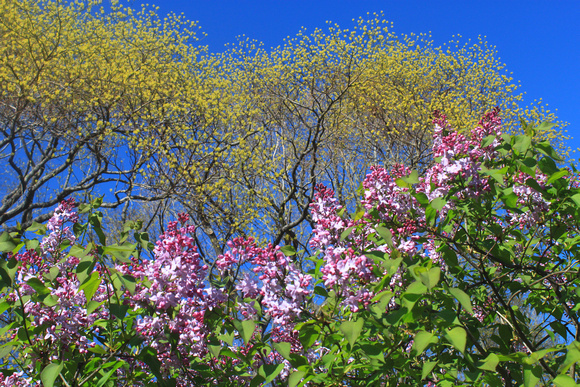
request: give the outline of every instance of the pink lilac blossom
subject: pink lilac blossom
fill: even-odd
[[[530,228],[540,223],[549,208],[550,203],[544,199],[542,194],[526,184],[526,180],[532,177],[525,173],[521,172],[512,178],[514,179],[513,193],[518,196],[518,205],[522,208],[528,208],[527,211],[514,212],[512,211],[509,212],[511,225],[516,225],[521,229]],[[544,188],[548,177],[544,174],[537,172],[534,180],[537,181],[540,188]]]
[[[314,200],[310,208],[315,225],[310,246],[321,253],[325,262],[321,269],[325,287],[334,289],[343,299],[342,305],[354,311],[367,306],[374,295],[367,285],[375,280],[373,261],[367,258],[364,252],[373,250],[391,254],[389,246],[376,244],[368,236],[374,233],[373,228],[377,221],[372,214],[378,214],[379,222],[389,226],[395,248],[401,253],[411,255],[420,254],[430,258],[434,262],[445,266],[432,237],[426,232],[425,209],[408,193],[409,188],[396,183],[398,179],[410,174],[410,168],[396,164],[390,171],[378,166],[372,167],[363,184],[365,195],[361,203],[365,211],[365,215],[356,222],[339,215],[342,209],[331,190],[323,186],[317,186]],[[438,161],[428,168],[415,187],[416,192],[425,194],[429,201],[447,195],[452,184],[459,180],[466,183],[463,190],[455,194],[459,199],[476,197],[489,190],[488,178],[479,173],[482,162],[496,157],[495,148],[500,144],[501,126],[499,109],[484,116],[475,129],[470,132],[460,133],[449,126],[444,115],[436,114],[433,147],[433,154]],[[392,276],[390,285],[393,290],[403,285],[400,270]],[[439,212],[439,217],[444,217],[454,204],[449,201]],[[495,136],[489,145],[481,147],[482,140],[488,136]],[[355,228],[346,238],[342,234],[350,227]],[[427,240],[421,244],[417,241],[420,235]],[[387,308],[396,307],[392,301]]]
[[[273,246],[259,247],[252,238],[247,239],[237,238],[228,243],[229,249],[223,255],[219,256],[216,265],[222,273],[233,273],[243,266],[244,271],[235,287],[235,292],[230,294],[230,297],[236,298],[240,306],[239,313],[246,319],[258,319],[258,312],[253,305],[258,301],[263,314],[271,320],[270,335],[273,342],[286,342],[291,343],[291,352],[303,354],[304,350],[298,338],[298,333],[294,328],[299,316],[305,308],[305,301],[312,296],[311,282],[313,278],[309,275],[301,273],[289,257],[282,253],[279,246]],[[282,372],[282,377],[289,374],[292,369],[289,362],[284,359],[274,350],[269,355],[265,362],[283,363],[285,367]],[[257,301],[244,302],[248,299]],[[258,362],[265,361],[261,357]]]
[[[455,194],[460,198],[467,198],[476,197],[489,190],[489,183],[479,172],[482,162],[492,159],[498,155],[495,149],[499,144],[499,139],[501,135],[501,120],[499,116],[499,109],[495,110],[485,115],[474,129],[466,133],[458,132],[450,127],[444,115],[436,114],[434,134],[433,153],[434,157],[439,160],[427,170],[425,174],[420,180],[417,191],[425,193],[429,200],[445,196],[455,180],[460,179],[464,181],[469,181],[467,188]],[[482,148],[481,143],[486,136],[494,136],[495,138],[490,145]],[[444,216],[453,204],[449,202],[443,209],[440,216]]]
[[[302,310],[304,300],[311,295],[310,284],[312,280],[311,276],[300,272],[287,256],[283,254],[278,246],[269,245],[264,248],[259,248],[253,239],[237,238],[228,243],[229,250],[217,258],[216,265],[222,272],[232,269],[237,270],[239,265],[250,265],[236,286],[236,290],[240,292],[240,299],[260,297],[263,311],[272,318],[273,328],[291,329],[290,325]],[[255,316],[255,311],[250,304],[243,303],[246,316]]]
[[[76,205],[74,198],[70,198],[70,199],[62,201],[55,210],[53,215],[48,222],[47,228],[51,233],[41,241],[41,247],[42,251],[45,256],[51,256],[53,263],[59,260],[60,254],[60,246],[64,241],[68,241],[71,245],[75,243],[76,238],[72,231],[70,226],[63,226],[68,222],[73,224],[78,222],[78,215],[74,209]]]
[[[0,387],[30,387],[39,386],[39,383],[33,383],[31,377],[25,377],[23,371],[17,372],[9,376],[5,376],[3,373],[0,373]]]
[[[178,335],[177,349],[184,359],[204,356],[207,350],[206,345],[207,328],[204,323],[205,313],[223,302],[225,298],[221,291],[207,288],[206,281],[208,267],[203,263],[197,251],[192,235],[195,231],[194,226],[186,225],[181,226],[175,221],[169,223],[166,232],[161,235],[154,249],[154,259],[141,262],[135,261],[131,266],[127,264],[116,266],[120,272],[134,276],[138,283],[135,292],[125,301],[136,310],[143,308],[153,308],[155,313],[144,316],[138,320],[136,329],[142,336],[147,344],[156,349],[166,369],[174,366],[181,369],[182,364],[172,349],[172,345],[166,334],[166,330]],[[179,220],[185,223],[188,219],[187,215],[180,215]],[[150,281],[150,286],[143,285],[143,281]]]
[[[104,308],[98,308],[88,314],[86,308],[87,302],[84,292],[78,290],[80,285],[75,269],[79,263],[79,259],[73,256],[66,256],[60,259],[60,245],[67,240],[72,245],[75,241],[75,237],[67,223],[77,223],[78,215],[74,210],[75,204],[73,199],[64,201],[58,206],[49,222],[47,227],[50,232],[43,240],[41,244],[42,256],[33,250],[28,250],[13,256],[20,263],[15,277],[15,281],[21,296],[37,293],[27,282],[33,280],[43,282],[50,293],[46,296],[54,300],[54,306],[47,306],[47,302],[39,303],[30,299],[24,303],[23,311],[31,320],[30,327],[43,327],[44,331],[42,340],[65,351],[74,346],[80,353],[85,353],[96,344],[89,340],[86,334],[97,319],[109,319],[109,312]],[[92,299],[97,302],[105,301],[113,290],[111,285],[106,285],[101,281]],[[8,300],[16,301],[20,295],[15,291],[7,295]],[[59,268],[57,276],[50,282],[45,279],[55,275],[50,272],[55,267]],[[101,265],[97,264],[95,270],[102,273],[104,269]]]

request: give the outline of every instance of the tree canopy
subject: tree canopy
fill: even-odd
[[[106,11],[90,0],[67,4],[51,1],[7,0],[0,7],[0,72],[1,156],[3,184],[0,224],[13,230],[18,220],[24,227],[49,218],[51,207],[72,194],[83,198],[104,195],[104,208],[118,208],[111,214],[122,220],[144,207],[185,209],[198,226],[198,245],[211,260],[223,251],[226,241],[236,236],[253,236],[264,242],[290,241],[307,249],[307,235],[313,224],[308,211],[318,182],[332,186],[343,205],[354,206],[357,187],[370,165],[393,165],[400,162],[423,171],[431,163],[432,115],[435,109],[444,113],[455,127],[471,127],[485,111],[500,105],[506,129],[517,132],[520,117],[532,122],[556,119],[541,107],[519,108],[521,96],[493,49],[484,40],[472,45],[451,41],[443,47],[435,47],[427,35],[398,36],[380,14],[369,20],[359,19],[351,31],[331,24],[327,30],[303,31],[277,48],[266,50],[253,42],[244,41],[223,54],[212,54],[197,42],[198,26],[174,14],[162,19],[148,7],[138,11],[116,4]],[[562,132],[548,128],[537,136],[556,143],[562,139]]]

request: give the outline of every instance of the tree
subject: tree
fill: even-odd
[[[269,50],[262,49],[254,42],[246,41],[219,57],[219,76],[224,77],[224,85],[234,97],[225,110],[241,110],[245,115],[219,123],[219,134],[251,128],[256,134],[245,137],[240,144],[247,152],[236,160],[216,161],[209,175],[221,181],[221,186],[208,187],[187,176],[191,168],[187,161],[196,151],[185,148],[172,175],[178,180],[178,196],[194,220],[211,239],[216,254],[220,254],[230,236],[250,236],[275,244],[294,237],[308,251],[307,238],[314,224],[307,211],[315,196],[314,186],[323,182],[334,189],[341,202],[353,211],[358,186],[371,165],[393,165],[401,163],[424,171],[431,163],[432,113],[436,110],[444,112],[455,127],[472,127],[482,114],[496,106],[501,106],[505,125],[512,133],[518,130],[520,117],[538,123],[543,119],[554,120],[553,115],[534,108],[525,112],[517,106],[521,98],[497,57],[497,53],[482,40],[476,45],[451,48],[433,46],[426,36],[398,36],[390,31],[386,23],[378,16],[370,21],[360,20],[352,31],[330,26],[328,31],[317,30],[308,35],[303,31],[280,47]],[[554,141],[562,136],[551,128],[536,135]],[[166,165],[160,165],[158,174],[162,174]]]
[[[1,192],[0,225],[14,229],[17,218],[24,227],[49,219],[51,215],[47,211],[65,198],[74,194],[84,198],[89,195],[106,196],[102,207],[109,208],[166,198],[172,192],[152,192],[143,171],[160,157],[154,157],[155,149],[143,147],[144,143],[158,144],[177,125],[184,125],[188,119],[192,131],[204,121],[201,110],[213,97],[209,81],[199,86],[207,65],[197,60],[201,52],[192,45],[196,38],[196,25],[171,15],[165,22],[145,8],[138,12],[114,5],[109,13],[98,9],[93,1],[66,4],[49,1],[20,1],[8,0],[0,5],[0,54],[0,131],[0,155],[3,184]]]
[[[41,380],[44,386],[63,385],[213,385],[410,386],[492,385],[497,386],[574,385],[580,378],[575,364],[580,361],[578,276],[580,195],[578,177],[573,168],[559,168],[556,163],[562,161],[549,142],[534,142],[532,126],[526,128],[527,134],[512,136],[502,132],[497,110],[486,115],[470,132],[453,130],[443,115],[436,116],[433,150],[435,162],[422,173],[399,164],[390,170],[375,166],[363,182],[364,195],[357,213],[350,217],[329,188],[319,185],[310,211],[315,225],[310,245],[318,252],[309,258],[313,269],[304,274],[293,258],[297,252],[291,246],[259,246],[254,239],[234,238],[212,268],[202,262],[186,213],[169,223],[153,250],[153,259],[142,259],[137,251],[152,248],[138,229],[135,236],[141,246],[125,242],[136,223],[127,224],[118,244],[107,245],[101,229],[98,202],[79,206],[79,212],[89,214],[88,223],[80,223],[73,199],[61,203],[45,229],[28,229],[47,235],[29,240],[5,233],[0,236],[0,250],[6,254],[0,272],[5,323],[12,340],[0,348],[3,352],[18,351],[20,361],[4,366],[0,381],[6,385],[30,385]],[[100,238],[95,244],[81,239],[90,226]],[[542,316],[544,323],[533,332],[528,329],[533,316]],[[490,338],[478,333],[484,328],[496,328],[498,333]],[[524,297],[531,314],[517,307],[519,297]]]
[[[137,11],[115,4],[110,11],[99,10],[92,1],[64,5],[54,1],[10,0],[1,5],[0,106],[2,138],[0,144],[1,172],[5,182],[1,191],[0,224],[14,231],[17,219],[24,227],[50,218],[49,208],[74,193],[80,198],[104,195],[103,208],[118,209],[121,222],[149,201],[166,200],[178,211],[185,208],[198,226],[198,245],[209,262],[224,251],[226,241],[240,235],[276,243],[286,240],[308,250],[307,238],[313,225],[308,213],[317,182],[332,185],[342,203],[353,209],[358,183],[372,164],[390,165],[399,162],[424,170],[430,163],[431,115],[435,108],[445,113],[456,127],[472,126],[483,112],[498,104],[504,108],[506,125],[512,127],[521,115],[534,121],[555,118],[540,109],[525,111],[514,108],[520,97],[491,49],[484,43],[450,49],[433,47],[426,36],[396,36],[379,15],[373,20],[359,20],[352,32],[330,25],[328,32],[300,33],[281,47],[267,51],[246,42],[222,55],[211,54],[196,45],[196,25],[172,14],[164,22],[149,8]],[[556,141],[560,133],[551,129],[537,135]]]

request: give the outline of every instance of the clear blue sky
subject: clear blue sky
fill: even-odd
[[[169,12],[184,13],[188,19],[197,21],[208,36],[203,42],[214,52],[223,52],[225,43],[235,43],[237,36],[242,35],[263,42],[266,48],[281,45],[285,37],[294,35],[304,26],[309,32],[318,27],[323,29],[327,20],[337,23],[344,28],[350,28],[353,24],[352,19],[370,13],[382,11],[387,20],[394,23],[394,32],[401,34],[431,32],[434,42],[438,45],[451,40],[453,35],[461,34],[465,41],[470,38],[475,41],[479,35],[486,36],[487,42],[496,47],[501,59],[516,80],[521,81],[521,91],[526,92],[526,103],[542,98],[552,112],[556,109],[559,117],[570,124],[567,128],[569,134],[576,138],[570,144],[574,149],[580,146],[580,0],[565,0],[525,1],[515,0],[493,1],[413,1],[405,0],[311,1],[187,0],[157,0],[152,3],[160,7],[159,14],[165,14]],[[580,157],[577,151],[575,158]]]

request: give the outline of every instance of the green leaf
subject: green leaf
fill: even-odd
[[[440,279],[441,268],[437,267],[432,267],[432,268],[428,270],[423,272],[423,271],[419,273],[419,278],[423,284],[427,287],[428,290],[430,290],[435,286],[437,285]]]
[[[482,139],[481,147],[484,148],[490,145],[497,139],[496,135],[489,135]]]
[[[102,205],[103,201],[103,197],[97,197],[93,199],[90,204],[91,204],[92,208],[95,209],[99,208]]]
[[[249,387],[260,387],[265,385],[265,379],[262,375],[258,374],[257,373],[251,381]]]
[[[559,169],[555,163],[551,158],[547,157],[544,157],[538,161],[538,166],[540,170],[548,175],[550,175],[559,171]]]
[[[102,246],[106,245],[106,237],[102,229],[101,222],[103,217],[101,211],[97,211],[95,212],[89,216],[89,222],[91,225],[94,231],[97,235],[100,243]]]
[[[317,325],[304,325],[299,331],[299,339],[302,344],[304,348],[310,348],[318,338],[321,328]]]
[[[16,248],[18,244],[17,243],[10,235],[7,231],[4,231],[0,236],[0,252],[11,252]]]
[[[299,371],[296,371],[291,374],[290,375],[288,379],[288,386],[291,387],[296,387],[300,382],[306,374],[305,372],[301,371],[297,370]]]
[[[87,315],[89,315],[95,310],[102,305],[106,301],[97,302],[99,301],[97,301],[92,300],[87,303],[86,310]]]
[[[394,248],[393,246],[392,235],[391,231],[387,228],[381,226],[377,226],[375,229],[378,235],[384,239],[389,247],[392,249]]]
[[[496,354],[492,353],[490,353],[483,361],[481,365],[478,366],[479,369],[495,372],[497,365],[499,362],[499,358]]]
[[[233,332],[224,332],[224,333],[218,336],[218,338],[231,346],[233,346],[234,336],[235,336]]]
[[[45,235],[47,230],[47,227],[43,224],[33,221],[31,225],[26,230],[26,232],[34,232],[39,235]]]
[[[432,226],[434,227],[437,216],[437,211],[429,204],[425,209],[426,221],[427,225]]]
[[[291,245],[285,245],[281,247],[280,250],[283,254],[289,257],[292,256],[296,255],[296,251],[294,247]]]
[[[543,189],[535,179],[529,178],[527,178],[525,184],[528,186],[532,188],[538,192],[541,193],[544,191]]]
[[[129,309],[129,305],[124,305],[111,303],[110,306],[110,312],[119,319],[122,320],[124,319]]]
[[[498,182],[498,183],[503,185],[504,181],[504,175],[506,175],[508,168],[507,166],[503,168],[498,170],[496,169],[488,169],[483,166],[482,165],[481,170],[482,173],[491,177]]]
[[[40,243],[37,239],[34,239],[30,240],[26,240],[25,245],[27,250],[35,250],[39,247]]]
[[[93,272],[84,282],[79,288],[79,291],[84,290],[84,292],[87,302],[90,301],[98,289],[101,283],[101,279],[98,272]]]
[[[124,362],[122,361],[116,361],[115,363],[114,361],[112,368],[107,371],[99,380],[96,385],[96,387],[102,387],[109,379],[114,372],[124,364]]]
[[[535,145],[535,148],[541,153],[545,155],[550,157],[556,161],[560,162],[563,161],[548,141],[544,141]]]
[[[430,204],[431,207],[436,210],[439,211],[445,206],[446,202],[446,200],[445,199],[441,197],[437,197],[432,200]]]
[[[77,266],[76,268],[77,278],[79,282],[84,283],[86,280],[92,273],[95,266],[96,262],[94,262],[92,257],[85,257]]]
[[[559,171],[553,174],[547,179],[546,184],[550,184],[559,179],[569,174],[569,172],[565,169],[560,169]]]
[[[363,206],[357,205],[357,208],[355,213],[353,217],[353,219],[355,222],[359,220],[364,216],[366,212]]]
[[[143,249],[147,251],[151,251],[154,247],[153,243],[149,241],[149,237],[148,233],[144,232],[143,233],[135,232],[134,237],[137,242]]]
[[[553,381],[554,385],[558,387],[575,387],[579,386],[575,382],[570,376],[566,375],[558,375]]]
[[[235,326],[245,343],[248,343],[252,336],[254,332],[256,325],[255,321],[251,320],[249,320],[239,321],[237,320],[233,322]]]
[[[324,288],[320,286],[315,286],[314,290],[314,294],[316,294],[322,296],[322,297],[327,298],[328,296],[328,291]]]
[[[416,356],[421,355],[427,347],[432,341],[434,334],[426,331],[420,331],[415,335],[413,344],[412,349],[415,353]]]
[[[345,240],[352,232],[355,227],[356,226],[351,226],[346,229],[341,233],[340,240],[341,242]]]
[[[360,346],[363,353],[370,359],[377,360],[382,363],[386,362],[385,361],[385,356],[383,352],[384,347],[384,343],[378,342],[373,342],[370,344],[363,344]],[[330,360],[330,362],[334,362],[334,360]],[[331,356],[336,357],[336,354]]]
[[[402,256],[401,258],[391,259],[387,259],[387,260],[383,262],[383,266],[388,274],[392,276],[396,273],[403,260]]]
[[[290,360],[291,348],[291,344],[286,342],[274,342],[273,345],[275,350],[283,357],[288,360]]]
[[[580,194],[575,194],[570,197],[570,199],[577,205],[575,206],[580,207]]]
[[[355,321],[347,321],[343,322],[340,326],[340,330],[348,341],[352,349],[354,344],[360,335],[364,324],[364,319],[360,319]]]
[[[331,354],[327,354],[323,356],[322,355],[321,361],[325,368],[330,369],[335,361],[337,357],[337,355]]]
[[[131,263],[130,257],[136,252],[136,244],[126,243],[121,245],[115,244],[109,246],[105,246],[103,250],[103,254],[108,255],[112,255],[116,258],[123,263]]]
[[[470,301],[470,297],[465,292],[460,289],[456,288],[449,288],[449,292],[456,298],[463,307],[469,314],[473,315],[474,313],[471,302]]]
[[[379,293],[373,297],[372,302],[378,301],[377,303],[370,306],[370,311],[376,318],[380,319],[386,312],[386,308],[393,296],[393,291],[384,291]]]
[[[381,263],[385,262],[388,258],[388,256],[386,253],[379,251],[368,251],[370,252],[365,252],[364,255],[368,258],[372,259],[376,263]]]
[[[85,248],[75,245],[71,246],[68,256],[73,256],[80,259],[84,261],[86,261],[82,259],[86,257],[93,251],[94,247],[92,243],[89,243]],[[89,260],[91,261],[94,259],[91,255]],[[78,273],[78,268],[77,271]]]
[[[423,364],[422,371],[422,380],[424,380],[431,372],[436,365],[438,363],[435,361],[428,361]]]
[[[521,155],[525,155],[531,144],[531,139],[529,136],[523,135],[519,135],[515,137],[515,144],[513,145],[513,149],[515,150],[517,154]]]
[[[2,301],[4,302],[0,303],[0,315],[1,315],[7,310],[10,308],[11,308],[11,303],[10,303],[6,301]]]
[[[15,275],[17,270],[20,265],[20,261],[19,263],[13,256],[9,261],[0,260],[0,275],[2,282],[5,286],[10,286],[13,284]]]
[[[412,294],[418,294],[420,295],[426,293],[428,289],[427,288],[423,283],[419,281],[415,281],[408,286],[405,292],[405,293]]]
[[[526,173],[531,176],[535,178],[535,168],[534,168],[537,164],[535,159],[531,158],[527,158],[523,160],[517,160],[516,162],[522,172]],[[527,161],[531,159],[531,162]]]
[[[516,208],[518,207],[518,203],[517,203],[519,198],[517,195],[512,192],[510,193],[502,196],[501,198],[502,200],[508,208]]]
[[[425,205],[429,204],[429,200],[426,194],[419,192],[420,193],[415,193],[414,196],[418,203]]]
[[[564,362],[561,366],[559,370],[560,373],[564,373],[568,371],[571,366],[580,361],[580,342],[574,341],[567,346],[568,351],[567,351]]]
[[[466,341],[466,331],[461,327],[457,327],[452,329],[445,332],[445,336],[448,342],[456,349],[463,353],[465,351]]]
[[[419,173],[415,170],[413,170],[410,174],[409,176],[403,177],[402,176],[403,181],[404,181],[409,184],[415,184],[419,183],[418,174]]]
[[[396,182],[399,187],[406,188],[410,187],[414,184],[417,184],[419,181],[419,173],[416,171],[412,171],[410,175],[402,177],[394,181]]]
[[[152,373],[156,376],[158,380],[162,380],[163,376],[160,371],[161,366],[161,362],[159,360],[157,356],[157,352],[154,348],[150,347],[144,347],[140,354],[139,358],[148,366]]]
[[[222,348],[221,345],[212,345],[208,344],[207,346],[209,350],[209,351],[215,358],[219,357],[220,353]]]
[[[260,367],[258,373],[261,375],[265,378],[264,384],[267,384],[271,382],[274,378],[280,374],[280,373],[284,368],[284,364],[265,364]]]
[[[41,380],[44,387],[53,387],[55,381],[58,376],[63,368],[63,364],[59,362],[53,362],[44,368],[41,373]]]
[[[116,273],[116,275],[119,280],[124,287],[128,290],[130,294],[134,294],[135,293],[136,285],[136,281],[134,277],[130,275],[123,275],[120,273]]]
[[[60,303],[60,301],[59,297],[51,294],[49,295],[47,295],[42,301],[43,304],[49,307],[52,307]]]
[[[50,268],[48,273],[45,274],[45,278],[47,278],[50,282],[54,281],[60,273],[60,269],[58,266],[54,266]]]
[[[537,132],[544,132],[551,129],[552,127],[556,126],[556,124],[546,121],[544,121],[535,128]]]
[[[523,365],[524,372],[524,387],[533,387],[537,386],[537,385],[540,380],[542,376],[542,370],[541,366],[536,366],[525,364]]]
[[[40,295],[46,295],[51,293],[50,291],[45,285],[42,281],[37,278],[31,278],[25,282],[30,286]]]
[[[7,355],[11,353],[12,349],[18,344],[18,340],[14,340],[14,341],[9,342],[0,346],[0,359],[4,359]]]

